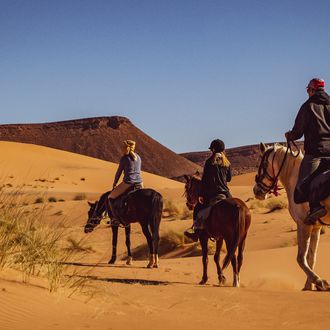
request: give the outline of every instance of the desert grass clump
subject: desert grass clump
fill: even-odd
[[[278,197],[274,197],[267,200],[266,204],[266,208],[269,209],[268,213],[275,212],[273,211],[280,210],[288,208],[288,203],[286,199]]]
[[[43,197],[40,197],[36,198],[34,203],[36,204],[40,203],[44,203],[44,198]]]
[[[164,201],[163,214],[164,217],[174,217],[180,214],[180,209],[178,205],[172,200],[171,199],[169,200],[165,199]]]
[[[75,195],[73,200],[78,201],[82,200],[86,200],[87,197],[85,193],[80,193],[76,195]]]
[[[46,278],[48,282],[49,291],[56,291],[61,284],[64,277],[64,272],[66,268],[66,263],[72,254],[63,252],[61,245],[61,240],[64,235],[65,228],[58,226],[54,227],[47,224],[43,219],[45,215],[45,211],[44,207],[32,210],[27,215],[24,208],[20,206],[19,195],[10,195],[0,194],[0,200],[4,207],[0,209],[0,271],[5,268],[12,268],[21,272],[23,282],[28,282],[31,276],[40,276]],[[11,204],[18,204],[15,207]]]
[[[55,203],[57,202],[57,198],[55,197],[49,197],[48,200],[48,202]]]

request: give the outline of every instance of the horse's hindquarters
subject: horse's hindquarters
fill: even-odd
[[[330,225],[330,196],[328,197],[320,203],[323,205],[324,205],[327,211],[327,215],[326,216],[321,218],[321,221],[326,224]]]

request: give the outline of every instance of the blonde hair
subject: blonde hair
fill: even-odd
[[[137,158],[136,154],[134,152],[135,150],[136,142],[132,140],[127,140],[123,141],[124,145],[126,148],[125,155],[130,155],[132,159],[136,160]]]
[[[225,152],[222,152],[218,153],[214,153],[213,155],[213,159],[212,163],[215,164],[225,167],[229,167],[231,165],[226,155],[225,156]]]
[[[226,155],[225,152],[223,152],[221,153],[222,157],[222,166],[227,167],[229,167],[231,164]]]

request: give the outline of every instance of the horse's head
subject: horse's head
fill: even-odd
[[[191,210],[194,209],[195,206],[198,202],[199,191],[200,189],[201,179],[198,172],[195,173],[197,174],[191,175],[184,175],[184,177],[186,181],[184,194],[186,198],[186,205],[190,211]]]
[[[263,143],[260,143],[261,160],[258,168],[258,172],[255,178],[255,184],[253,190],[255,197],[260,200],[263,200],[267,198],[267,194],[274,188],[275,184],[276,177],[274,169],[274,164],[273,164],[275,152],[275,145],[271,147],[267,146]]]
[[[98,208],[98,202],[93,203],[89,202],[88,203],[90,207],[90,208],[88,212],[88,219],[86,224],[84,228],[84,232],[87,233],[88,233],[92,232],[97,225],[99,225],[102,219],[102,214],[99,213]]]

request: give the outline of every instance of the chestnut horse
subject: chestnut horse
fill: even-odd
[[[210,214],[204,224],[204,229],[199,230],[199,239],[202,249],[203,275],[200,284],[205,284],[208,279],[207,273],[208,257],[208,240],[211,238],[216,240],[216,249],[214,259],[217,269],[219,284],[224,285],[226,280],[223,271],[228,265],[230,261],[233,269],[233,287],[240,287],[240,271],[243,260],[243,253],[247,234],[251,221],[250,211],[244,202],[237,198],[227,198],[212,206]],[[201,185],[201,179],[197,175],[184,175],[186,182],[185,187],[186,205],[191,210],[195,207],[198,202],[198,198]],[[219,263],[220,252],[224,240],[227,248],[227,254],[221,267]],[[238,248],[238,256],[235,255]]]
[[[127,224],[138,222],[140,223],[143,233],[146,237],[149,249],[149,261],[147,268],[158,268],[158,255],[159,233],[159,228],[162,216],[163,202],[163,198],[161,194],[152,189],[138,189],[128,194],[125,203],[125,210],[123,218]],[[88,215],[88,219],[84,229],[85,233],[89,233],[93,231],[96,226],[100,224],[105,209],[111,218],[111,214],[108,204],[108,198],[102,198],[102,201],[97,202],[97,206],[93,205],[89,211]]]

